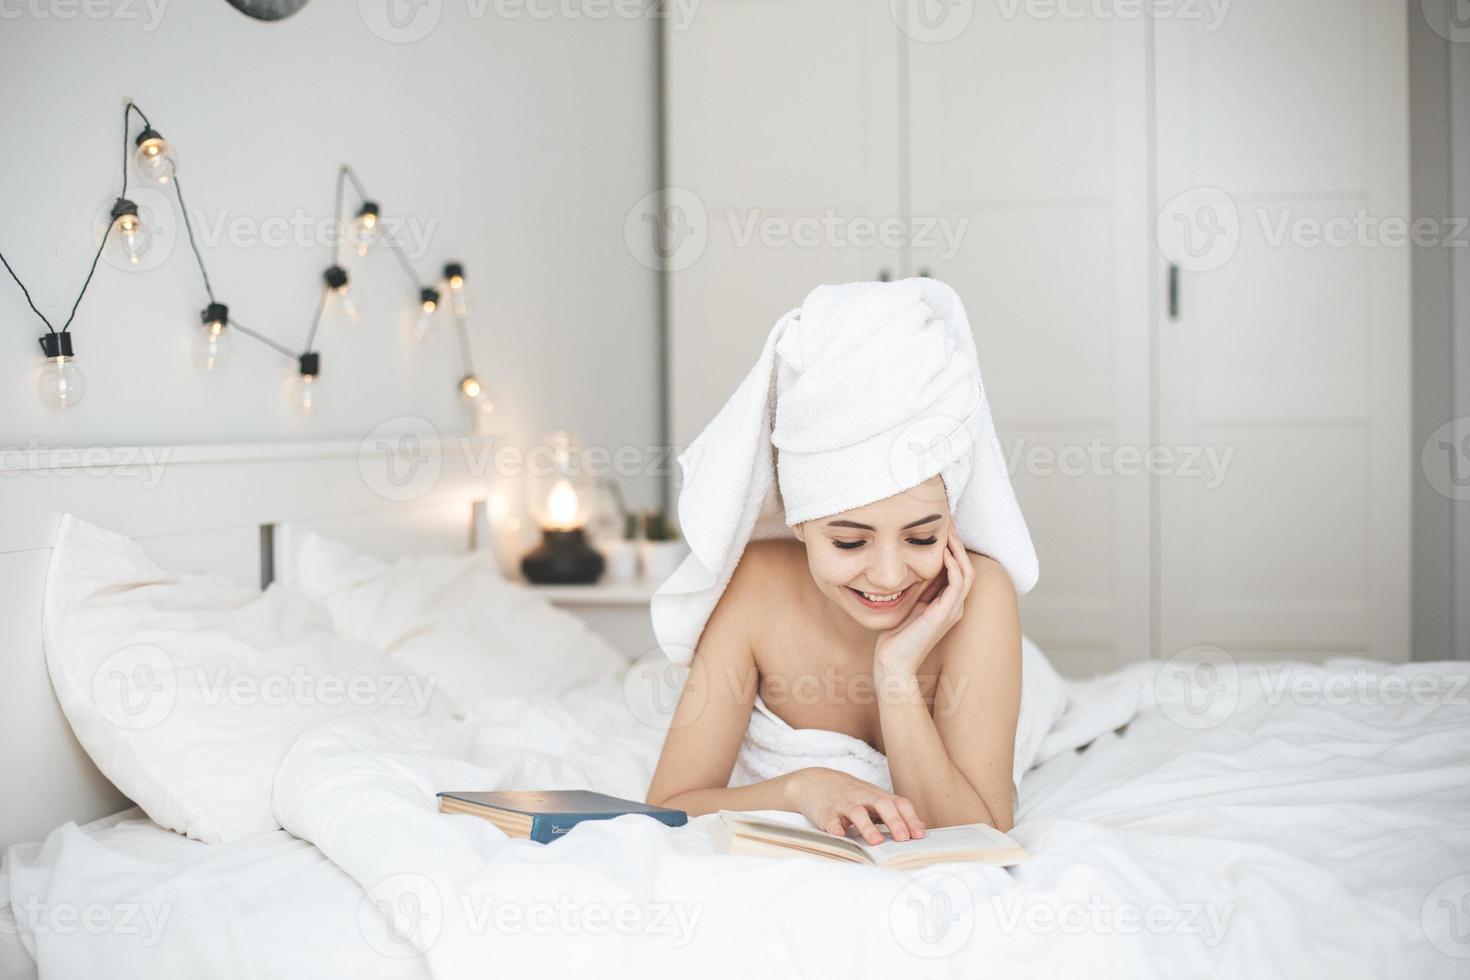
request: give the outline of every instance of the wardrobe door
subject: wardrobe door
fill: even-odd
[[[897,27],[885,0],[704,0],[688,23],[665,21],[667,152],[671,230],[679,229],[679,245],[669,250],[670,285],[669,365],[671,428],[676,447],[686,447],[729,397],[752,366],[772,325],[818,284],[874,279],[897,273],[902,238],[892,230],[901,217],[898,186]]]
[[[980,4],[965,28],[953,37],[915,35],[904,48],[909,93],[908,192],[916,228],[933,223],[937,237],[911,249],[911,270],[940,277],[957,289],[971,318],[985,383],[1020,503],[1037,549],[1041,572],[1038,584],[1022,601],[1023,628],[1065,672],[1085,675],[1149,656],[1149,478],[1138,460],[1149,439],[1147,32],[1140,18],[1051,17],[1006,16],[1007,4]]]
[[[1160,440],[1165,445],[1210,451],[1226,461],[1210,479],[1158,479],[1160,654],[1166,657],[1195,644],[1217,644],[1238,659],[1361,654],[1397,661],[1408,658],[1410,478],[1418,467],[1409,445],[1409,253],[1401,238],[1408,210],[1405,16],[1409,5],[1378,0],[1251,0],[1235,3],[1217,26],[1174,18],[1155,25],[1159,263],[1155,271]]]

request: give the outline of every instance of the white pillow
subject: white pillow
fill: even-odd
[[[324,608],[288,590],[273,588],[263,594],[217,577],[172,574],[155,566],[132,540],[66,515],[51,558],[44,595],[43,632],[49,672],[63,711],[84,748],[103,774],[159,824],[205,842],[222,842],[278,828],[270,802],[274,772],[299,733],[343,715],[371,712],[442,718],[454,711],[433,680],[404,669],[370,647],[337,637]]]
[[[326,605],[340,634],[371,643],[400,663],[441,680],[441,689],[465,708],[488,698],[558,694],[583,683],[613,677],[628,664],[625,657],[575,615],[556,608],[529,589],[503,579],[489,557],[480,554],[415,556],[389,563],[312,532],[300,542],[295,558],[295,587]]]

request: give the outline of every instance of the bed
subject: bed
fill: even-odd
[[[272,808],[283,829],[215,845],[186,840],[131,809],[74,741],[47,683],[35,607],[60,514],[73,511],[133,536],[162,561],[247,582],[290,575],[301,535],[316,530],[390,558],[426,551],[467,551],[486,536],[478,502],[489,492],[470,455],[441,449],[434,482],[406,500],[364,475],[387,449],[315,444],[291,447],[205,447],[103,466],[49,458],[13,480],[15,508],[0,546],[0,582],[12,598],[3,627],[4,786],[0,896],[0,976],[241,976],[466,977],[531,970],[561,975],[1067,976],[1464,976],[1470,968],[1470,691],[1465,664],[1141,664],[1072,691],[1074,719],[1122,705],[1127,721],[1045,761],[1023,779],[1014,835],[1033,855],[1015,870],[947,864],[918,873],[717,855],[706,816],[678,830],[633,817],[579,827],[551,847],[507,839],[483,821],[435,812],[435,788],[578,786],[640,797],[658,755],[662,704],[638,670],[591,680],[556,696],[483,698],[457,719],[356,716],[317,726],[295,740],[273,776]]]

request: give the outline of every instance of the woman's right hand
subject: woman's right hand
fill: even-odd
[[[834,769],[815,767],[796,771],[789,775],[786,788],[791,806],[816,827],[831,834],[844,835],[849,825],[855,828],[864,840],[871,844],[880,844],[884,839],[874,822],[882,822],[887,826],[894,840],[903,841],[924,836],[925,826],[909,800],[886,791],[876,785]]]

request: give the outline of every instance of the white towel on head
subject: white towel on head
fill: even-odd
[[[790,535],[789,526],[886,499],[940,474],[958,534],[967,548],[994,558],[1008,571],[1019,595],[1033,587],[1038,575],[1037,557],[1009,480],[984,391],[970,325],[955,291],[937,280],[922,279],[819,287],[772,328],[755,366],[715,418],[678,460],[684,477],[677,512],[690,553],[656,593],[651,606],[655,634],[666,656],[687,665],[703,630],[751,538]]]

